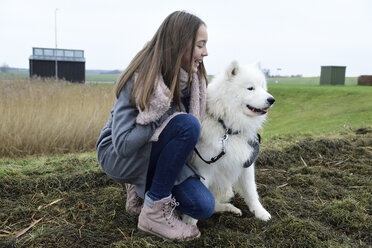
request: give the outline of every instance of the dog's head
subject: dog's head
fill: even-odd
[[[274,97],[267,92],[267,87],[266,80],[259,63],[244,65],[239,65],[237,61],[232,61],[226,68],[225,72],[216,77],[208,87],[208,110],[215,116],[232,120],[232,122],[247,120],[258,119],[264,121],[269,108],[273,105],[275,101]]]

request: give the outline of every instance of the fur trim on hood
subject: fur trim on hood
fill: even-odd
[[[158,79],[157,86],[155,90],[154,94],[149,103],[149,106],[147,110],[143,111],[138,107],[139,113],[136,119],[137,124],[145,125],[157,120],[170,108],[170,100],[168,103],[168,97],[169,99],[170,92],[169,88],[165,85],[163,78],[164,77],[159,76]],[[135,80],[137,80],[137,73],[135,76]]]

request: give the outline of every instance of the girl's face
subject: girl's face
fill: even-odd
[[[205,25],[201,25],[198,30],[195,45],[194,52],[192,56],[191,65],[191,72],[195,73],[196,72],[198,71],[198,68],[204,57],[209,55],[208,54],[206,44],[208,40],[208,36],[207,32],[206,27]],[[184,70],[189,71],[190,65],[191,44],[191,42],[183,55],[182,59],[181,66]]]

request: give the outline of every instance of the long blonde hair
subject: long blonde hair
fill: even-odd
[[[123,72],[120,77],[116,86],[115,93],[117,98],[128,80],[136,73],[138,73],[135,83],[131,98],[132,104],[137,104],[141,110],[148,109],[148,104],[156,86],[158,76],[162,75],[165,83],[171,91],[169,99],[170,101],[174,95],[179,108],[181,104],[180,95],[180,70],[182,57],[191,41],[191,46],[190,67],[192,62],[197,33],[200,26],[205,24],[201,19],[194,15],[183,11],[176,11],[169,15],[162,23],[152,39],[147,43],[143,49],[138,52],[129,65]],[[206,83],[208,82],[207,78],[207,74],[203,63],[199,63],[198,74],[200,78],[204,78]],[[189,85],[191,78],[191,72],[189,72]]]

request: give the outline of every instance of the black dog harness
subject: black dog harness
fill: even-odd
[[[222,119],[218,119],[218,121],[222,126],[225,132],[223,136],[220,140],[222,144],[222,149],[220,153],[217,156],[213,157],[208,161],[204,159],[196,148],[194,148],[194,150],[201,160],[208,164],[211,164],[215,162],[220,159],[220,158],[226,154],[226,145],[229,138],[229,135],[235,135],[240,134],[240,131],[234,131],[230,128],[227,128],[223,120]],[[248,141],[249,145],[254,148],[252,155],[243,165],[244,168],[248,168],[257,159],[259,152],[259,146],[261,138],[259,134],[257,134],[257,138],[256,139],[252,141]]]
[[[252,141],[249,140],[248,143],[254,149],[252,155],[250,157],[243,165],[244,168],[248,168],[250,166],[256,161],[259,154],[260,148],[261,137],[260,134],[257,133],[257,137]]]

